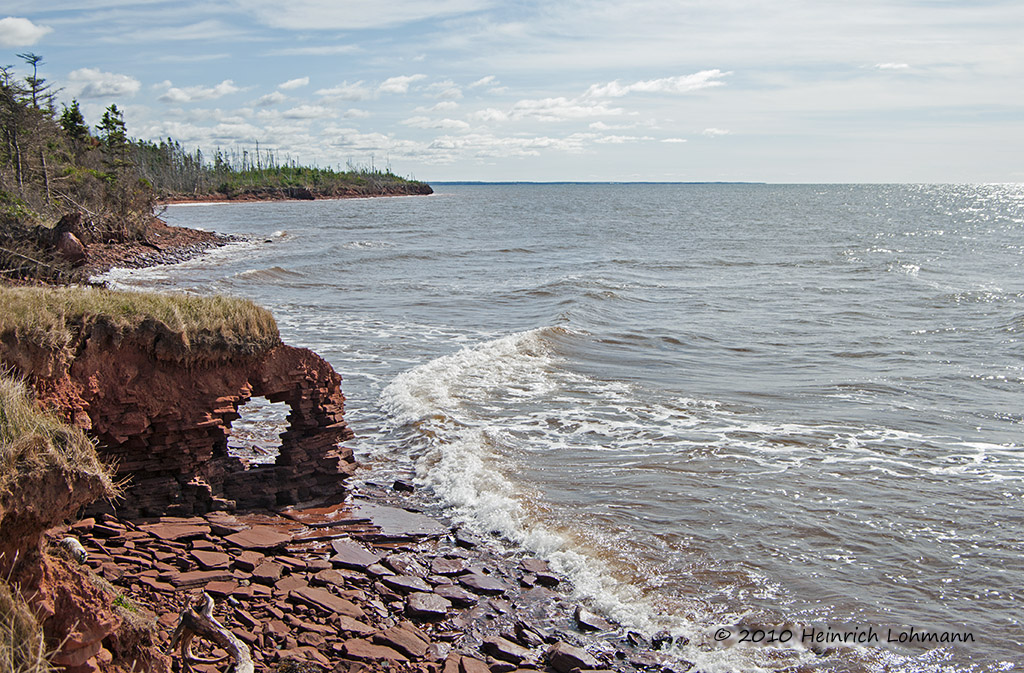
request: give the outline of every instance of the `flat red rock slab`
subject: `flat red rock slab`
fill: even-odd
[[[530,651],[511,641],[499,636],[484,638],[481,647],[481,651],[497,659],[517,665],[529,657]]]
[[[465,569],[465,565],[462,559],[451,559],[439,557],[431,560],[431,572],[438,575],[454,575],[462,573]]]
[[[350,639],[343,644],[343,652],[346,657],[360,661],[376,661],[387,660],[401,662],[408,661],[408,658],[397,651],[389,647],[381,645],[376,645],[368,641],[360,639]]]
[[[179,588],[188,589],[203,586],[211,582],[230,581],[234,579],[231,573],[222,571],[193,571],[189,572],[173,574],[168,578],[170,583]]]
[[[419,561],[414,554],[408,553],[398,553],[385,557],[381,563],[398,574],[403,575],[421,577],[426,577],[430,572]]]
[[[381,577],[381,582],[388,587],[403,594],[408,594],[414,592],[429,592],[432,590],[430,585],[423,579],[419,577],[399,575]]]
[[[229,565],[231,561],[231,557],[225,553],[216,551],[194,550],[190,554],[202,568],[207,570],[220,569],[226,569]]]
[[[357,501],[353,507],[353,513],[358,516],[367,518],[378,528],[384,536],[400,538],[407,537],[423,537],[441,535],[448,532],[448,528],[433,518],[401,509],[369,502]]]
[[[226,536],[224,540],[245,550],[267,550],[281,547],[291,541],[292,535],[275,527],[267,526],[258,526]]]
[[[176,541],[202,537],[211,533],[209,525],[201,524],[156,523],[140,527],[153,536],[165,541]]]
[[[304,588],[309,586],[309,583],[302,577],[298,575],[290,575],[281,579],[274,583],[275,590],[284,593],[289,593],[294,590]]]
[[[577,607],[574,612],[574,618],[579,628],[583,631],[605,631],[614,628],[609,622],[582,607]]]
[[[365,570],[379,561],[380,556],[372,553],[366,550],[353,542],[341,540],[336,540],[332,542],[332,547],[335,551],[335,555],[331,557],[331,562],[339,566],[346,568],[360,570]]]
[[[480,574],[471,574],[458,577],[461,585],[470,590],[479,593],[493,595],[503,594],[510,588],[506,583],[496,578]]]
[[[459,667],[460,673],[491,673],[489,668],[485,662],[475,658],[466,656],[462,656],[459,663]]]
[[[344,574],[334,569],[320,570],[313,576],[312,580],[314,584],[325,585],[331,585],[343,588],[346,586],[346,579]]]
[[[525,572],[536,574],[543,574],[551,572],[548,562],[541,559],[531,558],[525,558],[520,561],[520,566]]]
[[[266,584],[272,584],[282,577],[284,569],[282,565],[272,561],[265,561],[257,567],[251,573],[253,579],[258,582]]]
[[[247,550],[240,553],[234,560],[234,565],[240,569],[247,572],[251,572],[262,563],[265,558],[263,554],[253,550]]]
[[[435,593],[417,592],[409,595],[406,601],[405,611],[408,616],[421,619],[440,619],[445,617],[452,604],[449,600]]]
[[[552,645],[545,654],[545,659],[550,666],[561,673],[570,673],[574,668],[583,669],[595,669],[599,667],[599,663],[594,657],[584,650],[560,641]]]
[[[208,583],[205,587],[206,592],[215,597],[222,597],[231,595],[237,591],[240,586],[234,581],[214,581]]]
[[[288,510],[282,513],[286,517],[312,528],[319,528],[349,525],[361,525],[369,523],[369,518],[355,516],[349,504],[342,503],[335,505],[297,510]]]
[[[375,628],[365,623],[344,615],[337,616],[337,624],[338,630],[347,633],[351,633],[362,636],[369,636],[376,632]]]
[[[289,595],[296,599],[334,614],[338,614],[354,618],[360,618],[364,616],[364,612],[355,604],[324,589],[308,586],[291,591]]]
[[[164,593],[172,593],[177,590],[174,585],[163,582],[151,577],[140,577],[140,582],[145,585],[156,591]]]
[[[374,635],[372,640],[378,644],[386,645],[395,649],[410,657],[417,658],[424,657],[430,641],[418,630],[413,627],[400,624]]]
[[[439,596],[443,597],[454,605],[460,607],[469,607],[478,603],[478,598],[473,594],[458,586],[452,585],[443,585],[435,588],[434,593]]]

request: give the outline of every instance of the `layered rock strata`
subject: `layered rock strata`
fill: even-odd
[[[54,409],[98,439],[100,457],[116,465],[118,478],[128,481],[125,496],[115,505],[120,516],[193,515],[238,508],[273,507],[343,494],[345,478],[356,469],[351,449],[339,445],[353,436],[343,418],[344,402],[340,375],[314,352],[281,344],[262,353],[201,359],[183,357],[163,343],[159,330],[125,337],[94,326],[70,364],[63,364],[51,354],[34,354],[0,345],[0,362],[29,377],[43,406]],[[253,466],[228,452],[228,438],[241,406],[255,396],[288,404],[290,411],[279,454],[273,464]]]

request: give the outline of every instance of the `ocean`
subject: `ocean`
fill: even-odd
[[[163,216],[170,223],[248,237],[183,264],[106,275],[116,287],[243,295],[274,311],[286,343],[315,349],[341,373],[356,455],[367,467],[359,479],[379,483],[414,474],[418,503],[516,551],[541,556],[572,580],[574,598],[633,630],[675,634],[674,653],[706,671],[1010,671],[1024,665],[1024,185],[859,185],[517,184],[436,186],[432,197],[170,206]],[[248,433],[273,436],[284,424],[269,404],[248,415]]]

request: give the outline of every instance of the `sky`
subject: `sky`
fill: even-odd
[[[30,2],[0,2],[0,63],[20,76],[30,73],[18,55],[30,52],[44,57],[39,75],[59,89],[58,102],[79,101],[87,122],[95,126],[110,103],[123,110],[130,135],[150,141],[171,137],[210,156],[214,150],[274,150],[278,156],[325,167],[366,166],[428,181],[757,181],[783,183],[888,182],[1024,182],[1024,2],[976,0],[462,0],[273,0],[37,0]]]

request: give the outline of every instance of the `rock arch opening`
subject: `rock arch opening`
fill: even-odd
[[[238,418],[229,424],[229,433],[227,442],[229,455],[238,458],[251,465],[271,464],[275,463],[280,453],[283,442],[281,435],[289,429],[290,404],[283,402],[271,402],[265,397],[255,396],[237,407]]]

